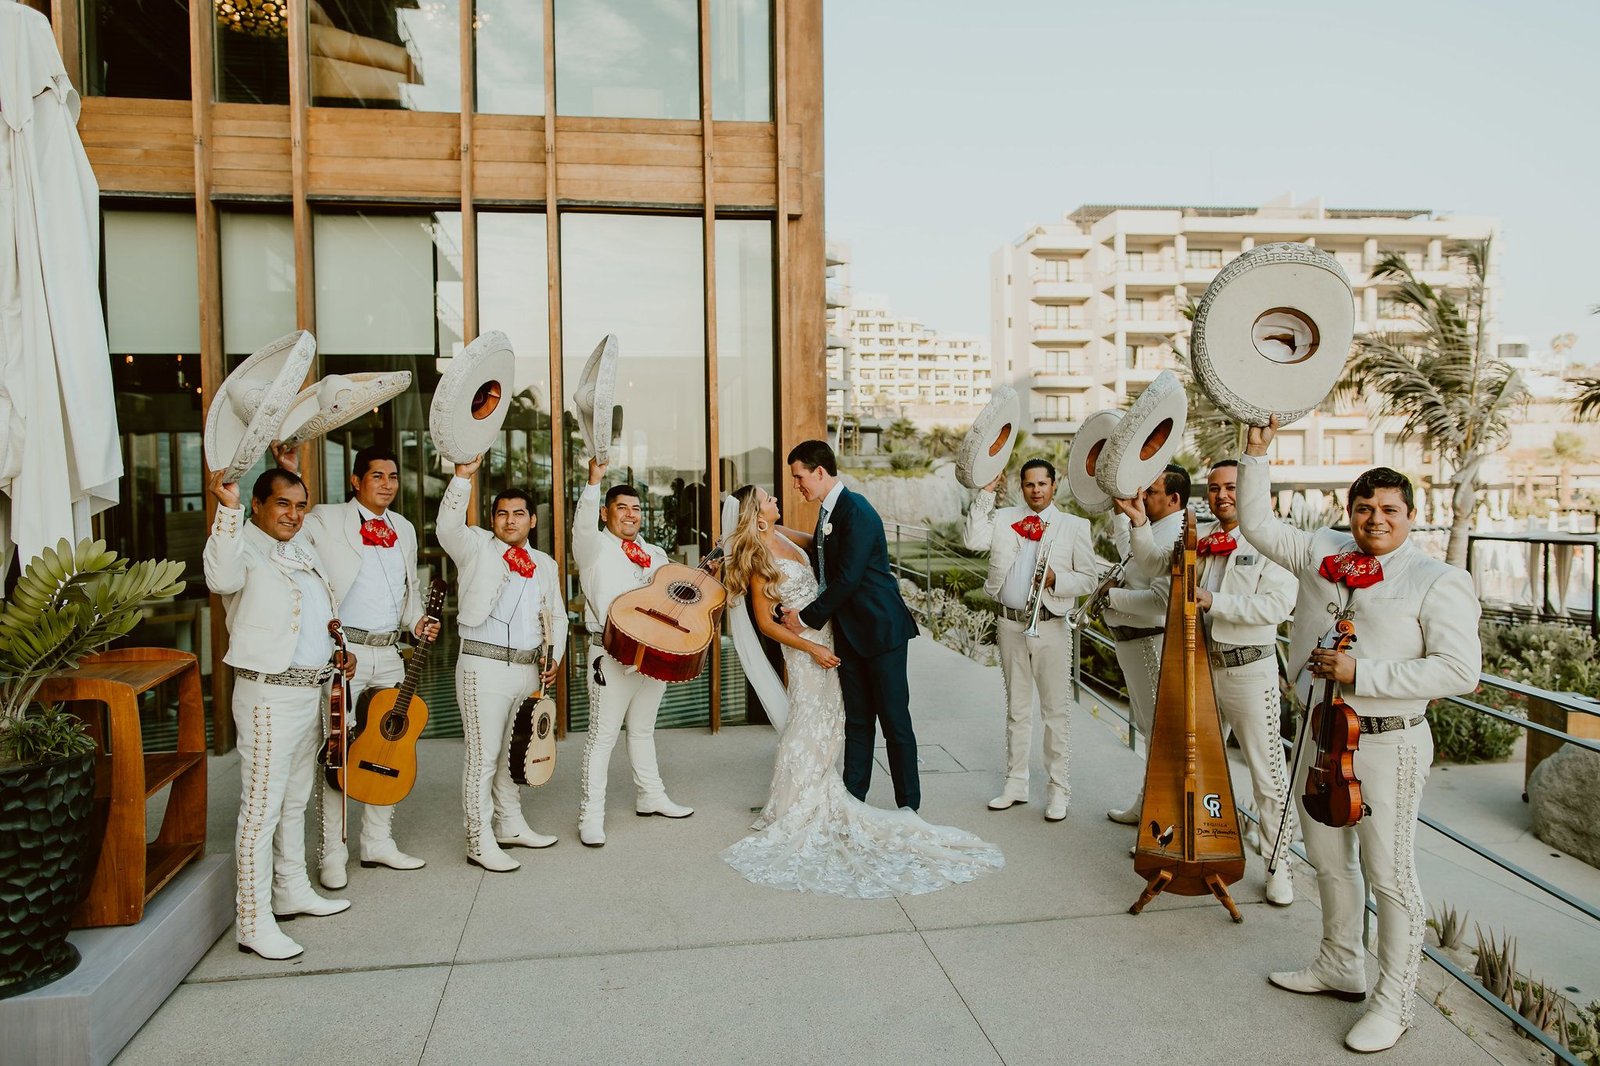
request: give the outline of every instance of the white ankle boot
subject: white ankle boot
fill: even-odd
[[[606,841],[606,836],[604,830],[604,822],[603,817],[581,818],[579,826],[579,834],[581,843],[587,847],[603,847]]]
[[[366,868],[386,867],[391,869],[405,871],[418,869],[425,866],[425,860],[408,854],[400,850],[392,838],[369,842],[364,839],[361,846],[361,867]]]
[[[509,856],[497,845],[484,842],[476,853],[469,850],[467,857],[468,862],[490,872],[510,872],[520,869],[520,863]]]
[[[1280,865],[1275,872],[1269,874],[1266,882],[1264,895],[1267,902],[1272,905],[1285,907],[1293,904],[1294,896],[1292,878],[1287,863]]]
[[[674,819],[686,818],[694,813],[693,808],[675,803],[663,792],[658,796],[647,798],[641,796],[636,802],[636,814],[641,817],[658,815]]]
[[[303,947],[274,927],[270,929],[260,929],[255,937],[248,941],[238,941],[238,948],[241,953],[254,953],[265,959],[274,960],[284,960],[296,957],[303,953]]]
[[[272,896],[272,907],[275,919],[279,921],[292,920],[295,916],[302,915],[318,917],[337,914],[350,909],[351,903],[346,899],[332,899],[320,896],[307,882],[300,885],[290,886],[274,885]]]
[[[1375,1011],[1367,1011],[1349,1031],[1345,1039],[1345,1044],[1350,1050],[1363,1053],[1379,1052],[1392,1048],[1407,1031],[1405,1026]]]

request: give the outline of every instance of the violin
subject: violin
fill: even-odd
[[[1307,728],[1316,745],[1316,755],[1307,775],[1303,804],[1306,814],[1319,823],[1335,828],[1345,828],[1355,825],[1366,811],[1359,782],[1354,773],[1353,758],[1359,744],[1360,732],[1358,716],[1336,691],[1336,682],[1330,677],[1326,683],[1321,701],[1314,708]],[[1356,639],[1354,622],[1347,617],[1340,617],[1322,646],[1343,654]]]
[[[347,681],[343,669],[348,652],[341,624],[337,618],[328,622],[328,630],[336,646],[333,658],[335,672],[329,694],[329,731],[319,761],[324,765],[326,778],[330,786],[341,790],[341,807],[347,807],[347,800],[343,794],[341,780],[349,745],[347,715]]]

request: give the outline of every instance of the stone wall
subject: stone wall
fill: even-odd
[[[971,494],[955,480],[953,463],[942,463],[933,472],[917,477],[888,476],[861,477],[849,472],[841,476],[848,488],[865,496],[886,522],[896,521],[907,524],[923,525],[960,520]]]

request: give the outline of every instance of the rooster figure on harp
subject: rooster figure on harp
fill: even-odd
[[[1415,514],[1412,485],[1401,473],[1380,466],[1355,480],[1347,494],[1351,531],[1301,531],[1271,516],[1267,450],[1278,425],[1273,418],[1266,427],[1251,427],[1238,479],[1240,525],[1252,545],[1297,577],[1298,589],[1288,666],[1307,707],[1313,682],[1334,682],[1359,719],[1359,741],[1352,763],[1368,811],[1339,829],[1316,821],[1302,798],[1300,812],[1308,859],[1315,865],[1322,908],[1322,937],[1317,955],[1305,969],[1271,973],[1269,982],[1288,991],[1360,1001],[1367,997],[1363,869],[1377,901],[1377,978],[1367,1010],[1345,1037],[1350,1049],[1369,1053],[1393,1047],[1412,1022],[1425,922],[1424,903],[1416,872],[1414,835],[1422,792],[1434,751],[1425,711],[1430,700],[1474,691],[1481,668],[1478,603],[1469,574],[1426,556],[1407,539]],[[1353,619],[1360,638],[1350,651],[1318,646],[1337,619]],[[1305,793],[1304,775],[1293,784],[1297,797]]]
[[[1034,693],[1037,688],[1047,777],[1046,820],[1062,821],[1069,806],[1069,714],[1073,700],[1070,680],[1071,638],[1065,617],[1075,599],[1093,590],[1099,582],[1100,565],[1093,551],[1089,522],[1054,506],[1057,478],[1054,466],[1041,458],[1025,461],[1019,475],[1023,505],[996,509],[996,495],[1004,473],[979,492],[969,512],[963,535],[968,550],[989,552],[989,565],[983,591],[1001,604],[995,632],[1004,680],[1006,776],[1002,791],[987,806],[998,811],[1029,802],[1029,771]]]

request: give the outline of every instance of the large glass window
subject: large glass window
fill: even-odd
[[[719,432],[723,492],[729,492],[745,483],[756,483],[770,492],[776,491],[775,420],[774,271],[771,222],[766,220],[723,220],[715,223]]]
[[[711,0],[712,96],[713,117],[718,120],[770,121],[772,117],[770,0]]]
[[[308,45],[313,101],[315,106],[340,106],[453,112],[460,110],[460,6],[457,0],[414,0],[392,3],[372,3],[367,0],[320,0],[309,5]]]
[[[83,44],[83,78],[86,95],[157,99],[190,99],[190,76],[189,19],[187,3],[175,0],[83,0],[81,11]]]
[[[293,221],[289,215],[227,211],[220,213],[220,236],[222,267],[223,333],[224,350],[229,356],[246,355],[295,329],[296,320]]]
[[[543,52],[544,28],[544,7],[541,0],[478,0],[475,6],[476,90],[476,110],[485,113],[514,114],[543,114],[545,109]]]
[[[645,514],[641,534],[679,560],[697,562],[709,535],[712,506],[706,472],[706,433],[703,224],[699,218],[565,213],[561,218],[561,278],[564,409],[569,408],[583,367],[595,345],[609,332],[617,335],[620,351],[615,397],[622,410],[622,437],[612,445],[607,484],[631,484],[639,491]],[[662,713],[663,724],[705,723],[708,705],[702,679],[694,685],[671,686]],[[569,656],[569,708],[575,728],[587,721],[586,638],[579,632]],[[565,419],[568,518],[587,477],[586,456],[572,420]],[[567,573],[576,574],[569,552]]]
[[[697,0],[654,0],[650,4],[631,0],[555,0],[557,110],[561,115],[667,119],[699,119],[698,8]]]
[[[290,15],[288,0],[211,0],[215,16],[214,59],[215,96],[218,101],[260,104],[287,104],[289,99],[288,78],[288,19]]]

